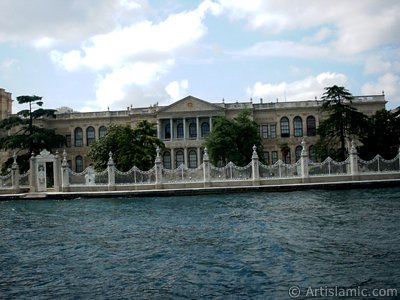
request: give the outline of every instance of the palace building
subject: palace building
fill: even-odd
[[[287,163],[295,163],[300,157],[302,148],[301,141],[305,139],[310,159],[315,160],[315,150],[314,146],[318,139],[316,130],[324,115],[320,111],[322,100],[313,100],[286,102],[266,102],[261,99],[257,102],[212,103],[192,96],[188,96],[167,106],[154,106],[139,108],[128,107],[123,111],[77,112],[66,109],[61,109],[57,112],[56,118],[40,119],[40,126],[56,129],[57,133],[65,135],[67,142],[66,149],[70,168],[76,172],[81,172],[91,163],[86,154],[90,145],[105,135],[107,128],[110,124],[120,124],[135,127],[137,123],[143,120],[156,124],[158,137],[166,144],[161,154],[164,168],[175,168],[182,164],[190,168],[195,168],[201,164],[206,136],[212,131],[214,119],[222,115],[232,119],[241,111],[245,109],[249,111],[254,121],[259,125],[263,146],[265,162],[273,165],[279,158]],[[370,116],[377,111],[385,108],[386,101],[383,92],[382,95],[354,96],[353,104],[358,110]],[[3,119],[11,114],[11,94],[0,88],[0,118]],[[282,157],[280,145],[284,143],[288,144],[290,150],[286,157]],[[2,162],[11,153],[3,153]],[[59,153],[64,150],[58,149]]]

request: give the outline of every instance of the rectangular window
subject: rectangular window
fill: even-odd
[[[71,147],[71,135],[69,134],[67,135],[65,135],[66,141],[66,147],[69,147],[67,148]]]
[[[262,125],[261,128],[261,137],[266,139],[267,137],[268,139],[268,125]]]
[[[275,124],[271,124],[269,130],[270,128],[270,138],[276,138],[276,126]]]
[[[269,152],[268,151],[264,151],[264,158],[265,164],[269,165],[270,163]]]
[[[274,164],[278,161],[278,152],[276,151],[272,151],[271,154],[271,163]]]

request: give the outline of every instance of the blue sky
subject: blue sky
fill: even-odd
[[[290,0],[207,0],[201,1],[179,0],[30,0],[1,0],[0,5],[0,87],[12,93],[14,99],[20,95],[43,95],[46,107],[57,108],[66,106],[78,111],[117,110],[128,106],[143,107],[157,103],[165,105],[189,95],[213,102],[220,102],[224,98],[226,102],[247,101],[251,98],[256,102],[262,97],[265,101],[294,101],[307,100],[321,97],[324,87],[336,84],[347,87],[353,95],[368,95],[385,93],[389,109],[400,106],[400,2],[396,0],[356,0],[350,1]],[[23,109],[15,104],[14,111]]]

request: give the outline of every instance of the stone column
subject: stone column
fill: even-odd
[[[308,163],[308,153],[306,149],[306,144],[303,138],[301,144],[302,145],[301,158],[300,156],[301,164],[301,175],[302,181],[303,183],[308,181],[309,174]]]
[[[36,163],[36,159],[33,152],[32,152],[30,160],[30,175],[29,173],[30,180],[29,178],[30,184],[30,192],[36,192],[37,190],[37,174]]]
[[[63,192],[68,191],[69,185],[69,171],[67,159],[67,154],[65,149],[64,148],[63,154],[63,158],[61,166],[62,172],[62,178],[61,188]]]
[[[173,134],[174,130],[173,125],[173,120],[174,119],[170,118],[170,141],[174,140],[173,139]]]
[[[200,130],[199,121],[199,117],[196,117],[196,140],[199,140],[200,138]]]
[[[18,193],[19,191],[19,180],[20,178],[19,167],[16,161],[16,159],[17,157],[15,153],[13,157],[14,161],[11,168],[11,172],[12,178],[11,176],[12,184],[12,188],[15,193]]]
[[[209,187],[210,185],[210,164],[209,160],[208,151],[206,147],[204,150],[203,161],[203,165],[204,183],[204,187]]]
[[[185,141],[187,137],[186,132],[186,118],[181,119],[183,120],[183,138]]]
[[[110,150],[109,155],[109,159],[107,164],[108,174],[108,191],[115,190],[115,165],[112,157],[112,153]]]
[[[358,156],[357,151],[355,146],[354,141],[351,141],[351,145],[349,158],[350,162],[350,173],[353,177],[354,176],[358,174]]]
[[[198,168],[201,164],[201,149],[199,146],[197,149],[197,162]]]
[[[157,189],[160,189],[162,186],[162,170],[160,153],[160,149],[157,145],[156,152],[157,154],[155,160],[155,178],[156,182],[155,184]]]
[[[160,139],[161,139],[161,122],[162,124],[161,120],[162,121],[161,119],[157,119],[157,138]]]
[[[176,168],[175,165],[176,164],[175,159],[175,149],[173,148],[170,149],[171,157],[171,169],[175,169]]]
[[[53,166],[54,178],[54,191],[59,193],[61,184],[60,181],[60,174],[61,170],[60,165],[60,158],[58,154],[58,151],[56,151],[54,158]]]
[[[188,151],[187,147],[184,147],[183,152],[184,150],[184,165],[187,169],[188,167]]]
[[[212,130],[213,125],[212,127],[213,124],[212,121],[212,116],[210,116],[209,119],[209,125],[210,133]]]
[[[256,149],[257,151],[257,147],[254,144],[253,148],[252,161],[252,177],[253,185],[258,185],[260,184],[259,171],[259,159]]]

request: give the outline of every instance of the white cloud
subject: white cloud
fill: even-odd
[[[253,86],[248,88],[247,92],[250,97],[258,98],[262,98],[266,101],[275,101],[277,98],[280,101],[293,101],[312,100],[316,97],[320,98],[322,96],[325,87],[334,85],[345,86],[348,78],[343,74],[326,72],[320,74],[315,77],[311,76],[301,80],[287,83],[288,82],[283,82],[275,84],[256,82]]]
[[[11,68],[17,64],[18,64],[18,60],[17,60],[13,58],[9,58],[7,59],[6,59],[2,61],[1,61],[0,65],[0,69],[4,70],[5,71],[9,71]]]
[[[387,61],[384,61],[380,56],[375,55],[368,57],[365,62],[364,71],[366,74],[383,73],[384,73],[389,71],[391,67],[391,63]]]
[[[150,21],[144,21],[127,26],[118,28],[108,33],[94,36],[84,43],[81,50],[74,50],[64,53],[54,51],[52,57],[53,61],[68,70],[72,70],[71,65],[75,67],[84,66],[96,70],[100,70],[104,68],[120,66],[129,61],[135,60],[148,61],[153,61],[166,56],[170,56],[175,52],[192,44],[206,34],[206,28],[202,22],[206,12],[213,9],[212,2],[206,1],[201,4],[196,10],[171,15],[163,21],[157,24]]]
[[[257,56],[286,57],[314,58],[319,57],[326,57],[334,54],[328,48],[320,46],[316,46],[303,44],[290,41],[267,41],[265,42],[260,42],[251,47],[247,49],[231,53],[236,55]]]
[[[384,90],[386,100],[389,101],[388,106],[390,108],[392,108],[400,106],[400,76],[392,73],[387,73],[378,78],[376,82],[368,82],[362,86],[362,93],[368,95],[372,95],[381,94]]]
[[[153,84],[164,74],[170,71],[176,56],[182,54],[206,34],[207,30],[203,23],[206,13],[219,14],[219,6],[212,1],[204,0],[195,10],[171,14],[163,20],[157,23],[147,20],[140,21],[129,25],[119,27],[107,33],[95,35],[83,43],[80,49],[75,49],[65,52],[55,50],[51,52],[50,57],[54,63],[68,71],[75,71],[82,68],[87,68],[101,74],[96,85],[96,97],[99,107],[103,109],[116,102],[124,102],[128,94],[128,90]],[[180,81],[176,86],[172,83],[168,85],[163,97],[167,91],[172,97],[177,97],[187,89],[188,81]],[[134,9],[137,7],[134,2],[124,0],[119,2]]]
[[[124,67],[116,69],[102,77],[100,77],[96,86],[96,100],[101,109],[105,109],[114,103],[124,100],[127,93],[127,89],[131,86],[142,86],[147,85],[164,73],[172,62],[171,61],[167,61],[162,64],[148,63],[136,63],[124,66]]]
[[[169,83],[165,88],[166,91],[171,98],[171,99],[175,101],[180,99],[184,97],[189,86],[188,80],[183,80],[179,81],[174,81]]]
[[[288,0],[274,1],[262,1],[218,0],[225,12],[234,19],[244,19],[252,30],[259,30],[273,35],[285,32],[295,31],[301,29],[314,29],[318,32],[307,38],[315,42],[322,41],[328,37],[333,38],[330,45],[336,52],[352,55],[378,47],[397,42],[400,24],[400,2],[394,0],[385,2],[370,0],[355,0],[350,2],[346,0],[339,0],[332,2],[311,0],[305,1],[292,1]],[[321,27],[326,28],[328,27],[333,29],[321,31]]]
[[[79,0],[60,1],[48,0],[33,1],[17,0],[2,0],[0,3],[0,11],[2,16],[0,19],[0,42],[9,41],[21,43],[31,43],[46,37],[50,39],[56,39],[59,41],[79,41],[101,32],[106,32],[109,28],[125,22],[140,19],[142,14],[148,8],[147,0],[139,0],[135,1],[125,0],[118,1],[112,0],[87,0],[83,1]]]

